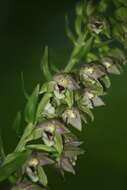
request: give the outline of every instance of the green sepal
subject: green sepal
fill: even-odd
[[[54,146],[59,154],[61,154],[63,150],[63,145],[62,136],[60,134],[56,134],[54,138],[55,145]]]
[[[73,91],[66,90],[65,95],[65,101],[67,104],[70,109],[72,107],[74,102]]]
[[[110,88],[111,84],[110,78],[107,76],[102,77],[100,80],[102,82],[102,86],[103,84],[106,89]]]
[[[90,117],[91,121],[94,121],[94,116],[91,110],[84,105],[78,104],[80,110],[86,114]]]
[[[39,183],[43,185],[43,186],[47,186],[48,182],[48,179],[46,174],[43,168],[39,165],[38,164],[37,170],[39,179]]]
[[[52,153],[57,151],[52,147],[46,146],[48,145],[38,144],[32,144],[30,145],[26,145],[26,149],[27,148],[31,150],[35,150],[40,151],[49,152]]]

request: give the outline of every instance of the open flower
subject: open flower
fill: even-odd
[[[90,20],[88,26],[89,30],[97,34],[101,33],[105,28],[106,26],[105,20],[104,20],[99,17],[94,17],[90,18]]]
[[[80,114],[78,109],[73,107],[73,108],[65,110],[65,111],[62,115],[62,117],[65,123],[66,122],[68,124],[72,125],[73,127],[79,130],[83,129],[82,128]]]
[[[71,90],[75,90],[79,89],[79,85],[77,83],[71,76],[72,75],[64,74],[58,74],[53,77],[54,81],[58,84],[59,89],[63,90],[66,89]]]
[[[99,65],[100,64],[96,65],[91,63],[89,66],[88,64],[83,66],[84,67],[81,67],[79,75],[80,75],[80,80],[86,88],[96,91],[99,94],[97,95],[102,95],[103,93],[103,86],[99,80],[101,78],[104,76],[105,76],[105,72],[103,66]]]
[[[43,112],[43,116],[49,118],[53,118],[55,115],[55,108],[50,101],[46,104],[46,105]]]
[[[91,62],[91,63],[84,65],[81,69],[80,74],[82,75],[86,75],[96,80],[101,78],[101,77],[105,76],[106,72],[105,68],[99,63],[97,62]]]
[[[47,184],[47,179],[46,179],[47,177],[43,169],[43,166],[46,165],[54,164],[54,161],[50,158],[49,157],[47,153],[35,152],[33,152],[30,156],[28,160],[26,162],[23,167],[23,173],[27,175],[32,182],[37,183],[37,182],[43,185],[44,186],[48,185]],[[43,180],[42,177],[40,180],[40,175],[43,176]]]
[[[82,101],[84,104],[85,105],[89,108],[91,108],[92,110],[92,108],[101,106],[105,105],[105,104],[102,99],[98,96],[96,94],[94,91],[90,91],[89,89],[85,89],[83,96]]]
[[[74,166],[76,165],[77,158],[79,155],[84,154],[84,150],[83,150],[80,148],[79,147],[82,143],[78,141],[76,137],[71,133],[69,133],[65,135],[65,139],[67,140],[64,145],[63,152],[59,160],[56,165],[57,165],[57,166],[60,170],[63,175],[64,175],[64,171],[74,174],[75,174]]]
[[[58,134],[62,135],[69,132],[69,130],[64,126],[65,125],[58,120],[52,119],[51,120],[44,122],[43,123],[38,125],[37,128],[37,129],[41,129],[42,131],[41,135],[44,143],[49,146],[53,146],[55,142],[54,141],[55,135]]]
[[[25,181],[24,179],[24,181],[17,185],[12,188],[11,190],[48,190],[46,188],[42,188],[41,186],[35,184],[28,181]]]
[[[109,57],[111,56],[102,58],[102,63],[105,67],[108,73],[113,74],[117,74],[118,76],[121,72],[121,67],[119,63],[119,60],[113,57]]]

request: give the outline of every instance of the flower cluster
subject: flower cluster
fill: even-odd
[[[69,172],[75,174],[75,167],[78,156],[84,153],[81,147],[82,143],[72,131],[78,130],[79,132],[90,120],[94,121],[94,116],[92,111],[95,107],[104,106],[103,96],[107,94],[107,91],[111,84],[109,76],[111,74],[119,75],[122,71],[122,67],[126,62],[126,57],[123,50],[127,47],[127,44],[125,40],[127,36],[126,32],[127,5],[124,0],[117,1],[113,0],[112,3],[114,10],[110,13],[108,4],[110,3],[105,0],[101,0],[98,4],[93,1],[86,1],[85,6],[83,2],[76,6],[76,17],[75,24],[76,38],[71,32],[67,22],[66,24],[67,34],[73,43],[74,47],[68,63],[64,70],[51,74],[48,64],[48,50],[46,46],[41,66],[44,75],[47,81],[41,86],[37,85],[32,94],[28,99],[25,110],[25,121],[27,125],[18,145],[13,153],[7,156],[2,165],[2,171],[6,171],[6,164],[16,162],[15,166],[11,168],[11,173],[17,186],[12,189],[14,190],[19,189],[24,190],[47,189],[48,182],[48,178],[45,172],[45,165],[51,165],[58,170],[59,170],[63,177],[65,172]],[[0,174],[0,180],[4,180],[7,176],[2,176],[2,172]],[[16,122],[21,118],[19,113]],[[122,22],[122,27],[117,26]],[[109,18],[107,11],[111,14]],[[74,68],[77,63],[79,66]]]
[[[33,144],[27,145],[27,148],[31,149],[32,153],[28,161],[26,162],[24,170],[25,173],[31,181],[35,183],[39,183],[45,186],[47,185],[47,180],[42,179],[39,177],[40,167],[44,176],[45,174],[43,169],[42,169],[44,165],[51,164],[58,169],[63,176],[65,171],[70,173],[75,174],[74,166],[76,165],[77,157],[85,152],[80,148],[81,143],[77,138],[71,131],[72,127],[80,131],[82,130],[83,123],[88,123],[89,117],[92,121],[94,118],[92,111],[93,108],[105,105],[104,101],[102,100],[102,96],[106,94],[107,90],[110,86],[109,74],[120,74],[121,70],[121,66],[124,60],[119,61],[118,59],[114,59],[110,57],[103,57],[102,60],[85,64],[79,69],[76,70],[73,74],[69,74],[62,72],[55,75],[52,80],[43,85],[40,92],[41,99],[37,109],[39,108],[44,98],[47,93],[51,93],[48,99],[46,99],[45,105],[39,114],[39,118],[37,124],[34,129],[32,134],[33,138],[29,140],[35,140],[40,139],[39,144]]]

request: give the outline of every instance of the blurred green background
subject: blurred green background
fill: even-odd
[[[59,68],[63,67],[66,63],[69,57],[71,46],[65,35],[64,23],[65,13],[70,15],[71,24],[73,21],[73,13],[76,0],[53,0],[55,1],[47,0],[5,0],[0,2],[0,73],[0,126],[2,133],[6,153],[13,151],[17,141],[16,135],[12,129],[12,122],[16,112],[24,107],[25,101],[22,91],[21,84],[21,71],[24,73],[25,85],[29,93],[37,83],[43,81],[43,76],[42,76],[39,68],[43,47],[47,44],[49,45],[50,53],[50,59],[52,64],[57,64]],[[124,73],[119,77],[112,77],[112,87],[109,91],[109,95],[104,98],[107,106],[94,110],[95,116],[95,122],[89,125],[87,129],[85,126],[80,138],[85,141],[84,146],[86,150],[86,154],[79,159],[77,167],[77,176],[72,176],[67,174],[64,182],[55,172],[51,171],[50,184],[53,190],[66,190],[70,189],[77,190],[77,189],[81,190],[85,189],[90,190],[122,190],[127,189],[127,65],[124,69]],[[7,182],[0,185],[0,190],[8,190]]]

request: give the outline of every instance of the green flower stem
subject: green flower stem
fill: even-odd
[[[24,147],[28,140],[30,135],[31,135],[31,134],[33,130],[35,125],[34,125],[31,123],[27,125],[21,138],[15,150],[15,152],[20,152],[24,150]]]
[[[92,44],[94,40],[94,36],[91,36],[85,43],[85,40],[87,36],[88,33],[86,32],[85,34],[78,39],[76,44],[75,45],[70,58],[69,62],[65,68],[65,70],[64,71],[68,73],[69,72],[72,70],[75,65],[81,61],[83,57],[85,57],[88,52],[89,52],[91,48],[91,44]]]

